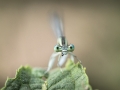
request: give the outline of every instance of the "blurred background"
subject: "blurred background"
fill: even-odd
[[[90,83],[93,89],[106,90],[120,90],[120,33],[120,6],[119,2],[110,2],[99,1],[95,2],[70,1],[59,1],[22,1],[6,2],[0,1],[0,88],[3,87],[7,77],[13,78],[15,75],[17,69],[22,65],[29,65],[32,67],[41,67],[46,68],[50,57],[53,52],[53,48],[57,41],[55,36],[50,25],[49,18],[49,11],[56,9],[63,11],[65,31],[65,33],[69,43],[75,44],[75,49],[74,53],[77,57],[81,59],[83,66],[87,68],[86,72],[89,77]],[[57,67],[55,63],[54,67]]]

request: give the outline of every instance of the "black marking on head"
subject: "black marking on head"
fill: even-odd
[[[55,47],[58,49],[59,49],[59,47]]]
[[[62,51],[62,56],[64,56],[63,52]]]
[[[70,49],[72,49],[72,46],[70,46]]]

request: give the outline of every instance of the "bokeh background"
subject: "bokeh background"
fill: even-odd
[[[1,0],[0,3],[0,88],[3,87],[7,77],[14,77],[17,69],[22,65],[29,65],[33,67],[41,67],[46,68],[50,57],[53,52],[53,48],[56,43],[56,39],[54,34],[52,31],[49,20],[49,11],[55,9],[62,10],[64,15],[64,19],[65,33],[69,43],[75,44],[75,49],[74,53],[77,57],[81,59],[83,65],[87,68],[86,72],[89,77],[90,83],[93,89],[106,90],[120,90],[120,33],[120,6],[119,2],[114,2],[96,1],[92,2],[82,1],[56,1],[58,0],[52,1],[25,1],[27,0],[21,1],[9,1],[4,2]],[[56,65],[53,66],[56,67]]]

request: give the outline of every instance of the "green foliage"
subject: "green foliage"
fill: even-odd
[[[33,68],[33,69],[28,66],[24,67],[25,66],[20,67],[17,72],[16,77],[12,79],[7,79],[5,86],[0,90],[92,90],[92,89],[89,84],[88,78],[85,72],[85,68],[83,68],[83,66],[79,63],[75,64],[70,60],[69,60],[66,65],[66,67],[62,69],[62,71],[58,68],[54,70],[53,70],[49,73],[49,77],[47,72],[47,74],[45,74],[45,70],[40,68]]]

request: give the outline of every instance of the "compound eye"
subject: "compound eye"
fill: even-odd
[[[74,51],[75,48],[73,44],[70,44],[68,47],[68,51],[72,51],[70,52]]]
[[[59,52],[61,52],[61,46],[57,45],[54,47],[54,51]]]

